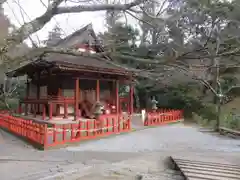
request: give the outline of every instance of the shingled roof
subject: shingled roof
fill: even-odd
[[[43,58],[35,60],[13,71],[7,73],[7,76],[14,77],[21,76],[21,75],[34,73],[35,70],[41,68],[46,67],[50,68],[55,67],[62,69],[68,70],[83,71],[92,71],[104,73],[109,74],[117,74],[126,75],[132,73],[123,68],[113,65],[111,58],[104,56],[100,57],[102,58],[87,56],[75,56],[63,54],[59,54],[53,53],[55,54],[49,54]],[[94,47],[97,53],[103,52],[103,48],[102,48],[98,39],[93,29],[91,24],[86,26],[75,32],[63,39],[57,43],[52,47],[61,48],[74,48],[78,45],[87,42]]]

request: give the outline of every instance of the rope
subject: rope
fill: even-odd
[[[48,128],[48,130],[52,131],[56,130],[54,131],[62,132],[64,131],[69,132],[73,132],[71,131],[76,132],[95,132],[97,131],[111,129],[116,128],[120,126],[125,123],[125,122],[129,120],[129,118],[127,118],[125,119],[119,123],[117,123],[117,125],[110,126],[106,127],[91,129],[82,129],[84,130],[78,129],[71,129],[55,128]],[[97,120],[92,120],[95,121]],[[82,121],[81,119],[80,121]],[[85,120],[84,122],[86,122]]]

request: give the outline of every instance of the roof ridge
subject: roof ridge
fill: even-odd
[[[92,23],[87,24],[86,26],[84,26],[78,30],[76,31],[75,31],[64,38],[60,40],[54,45],[53,46],[55,47],[59,45],[64,42],[65,42],[70,39],[70,38],[74,36],[82,33],[86,31],[87,30],[92,30],[94,32],[92,27]]]

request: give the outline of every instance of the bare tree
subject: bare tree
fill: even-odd
[[[143,3],[145,1],[143,0],[135,0],[129,3],[123,4],[109,4],[87,5],[82,5],[81,2],[75,4],[78,4],[74,6],[64,6],[60,5],[66,0],[51,0],[49,4],[45,13],[33,20],[24,24],[18,29],[12,32],[5,40],[4,46],[0,48],[0,53],[6,53],[9,49],[22,42],[32,34],[41,29],[56,15],[74,13],[90,12],[107,10],[105,11],[124,11],[129,10]],[[5,0],[0,3],[7,1]]]

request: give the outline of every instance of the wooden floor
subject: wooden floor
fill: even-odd
[[[175,169],[180,171],[183,177],[187,180],[240,180],[240,165],[238,164],[227,163],[223,163],[223,161],[205,161],[193,159],[187,159],[176,157],[171,157],[171,161],[174,163]]]

